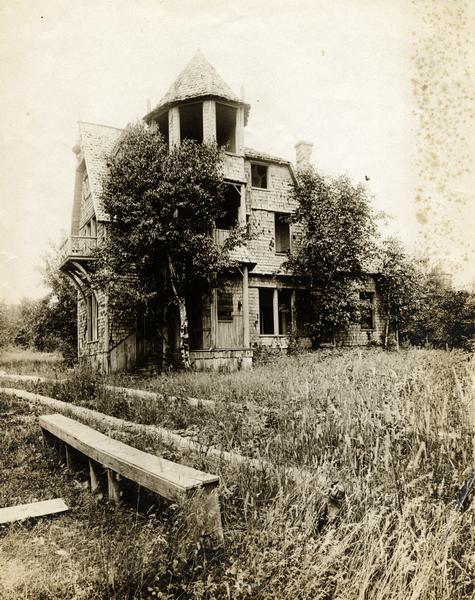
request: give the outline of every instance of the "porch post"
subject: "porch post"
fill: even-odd
[[[172,150],[175,146],[180,144],[180,119],[179,108],[176,106],[169,109],[168,115],[169,121],[169,146]]]
[[[291,331],[294,336],[297,330],[297,322],[296,301],[296,290],[292,288],[291,293]]]
[[[249,323],[249,312],[248,289],[248,266],[243,264],[242,273],[243,277],[242,282],[242,308],[243,330],[243,345],[246,349],[250,346]]]
[[[239,216],[239,225],[242,226],[242,227],[246,225],[246,187],[245,185],[241,185],[240,199]]]
[[[217,137],[216,130],[216,105],[214,100],[205,100],[202,105],[203,119],[203,142],[216,142]]]
[[[273,294],[273,319],[274,331],[274,335],[278,335],[279,333],[279,317],[278,296],[278,289],[274,287]]]
[[[210,344],[211,348],[216,348],[217,334],[217,292],[215,288],[212,292],[212,300],[210,314],[211,321],[210,334]]]

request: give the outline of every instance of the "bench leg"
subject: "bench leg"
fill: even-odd
[[[108,491],[109,499],[114,502],[120,502],[120,485],[117,479],[117,474],[111,470],[107,468],[108,487]]]
[[[224,543],[224,540],[220,508],[218,488],[216,487],[210,490],[205,490],[204,501],[205,513],[207,522],[206,525],[210,533],[213,533],[220,543]]]
[[[43,446],[46,448],[55,448],[56,446],[56,438],[48,431],[42,428]]]
[[[74,461],[72,455],[72,451],[70,447],[66,444],[64,445],[65,449],[66,467],[71,470],[73,470],[74,465]]]
[[[89,467],[90,483],[90,487],[91,493],[95,493],[99,489],[100,485],[100,473],[99,469],[98,464],[93,461],[94,460],[89,459]]]

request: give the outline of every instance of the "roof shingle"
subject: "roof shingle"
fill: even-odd
[[[99,221],[108,221],[109,218],[103,207],[101,199],[102,184],[102,180],[106,172],[107,165],[106,161],[108,156],[112,151],[123,130],[113,127],[83,122],[79,122],[80,141],[85,160],[96,217]]]
[[[145,119],[162,110],[167,107],[183,101],[195,98],[213,97],[244,105],[248,110],[249,106],[240,100],[208,61],[199,49],[192,59],[177,78],[152,112],[146,115]]]

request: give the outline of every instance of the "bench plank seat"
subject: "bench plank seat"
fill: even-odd
[[[90,458],[126,478],[136,482],[144,487],[161,495],[170,500],[175,500],[183,496],[186,492],[198,488],[203,488],[208,491],[218,486],[219,480],[217,476],[205,473],[190,467],[172,462],[160,457],[139,450],[119,441],[113,439],[81,423],[60,414],[43,415],[39,419],[41,428]]]
[[[2,508],[0,510],[0,524],[5,524],[24,519],[45,516],[67,511],[70,509],[61,498],[56,498],[54,499],[24,504]]]

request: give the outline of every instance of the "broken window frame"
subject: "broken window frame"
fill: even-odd
[[[199,143],[203,143],[204,139],[204,130],[203,107],[203,102],[193,102],[179,106],[180,137],[181,143],[186,139],[196,140]],[[185,129],[184,125],[190,127],[190,123],[195,123],[194,119],[198,117],[201,119],[201,135],[195,136],[184,136]],[[190,114],[193,110],[197,111],[195,116]],[[190,120],[187,124],[185,121],[186,118]],[[196,126],[193,124],[190,129],[192,129]],[[198,126],[197,130],[199,130]]]
[[[215,102],[216,118],[216,141],[218,146],[223,147],[226,153],[233,154],[237,154],[237,132],[238,110],[235,106],[222,102]],[[219,122],[221,117],[226,118],[224,113],[228,112],[228,116],[231,111],[233,111],[234,117],[234,126],[231,126],[231,131],[233,128],[233,134],[230,140],[225,141],[220,134],[220,130],[222,126]]]
[[[216,220],[215,225],[216,229],[229,231],[239,224],[239,215],[241,198],[234,185],[226,182],[225,193],[225,198],[227,205],[225,214]]]
[[[256,162],[251,162],[251,187],[254,189],[265,190],[269,190],[269,165],[264,163]],[[265,173],[258,173],[258,169],[265,169]],[[261,185],[263,178],[265,185]]]
[[[284,255],[291,251],[291,232],[289,218],[290,215],[285,213],[279,213],[275,212],[274,215],[274,231],[275,253],[279,255]],[[285,246],[282,243],[282,228],[286,228],[287,235],[286,235],[288,242]],[[280,232],[278,235],[278,230]]]

